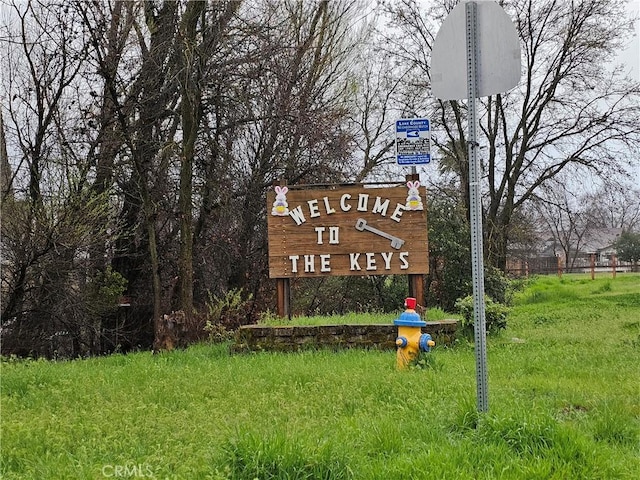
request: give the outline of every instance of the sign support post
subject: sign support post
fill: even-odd
[[[290,278],[276,278],[277,296],[277,313],[278,317],[291,319],[290,300]]]
[[[486,351],[486,327],[484,293],[484,264],[483,249],[482,206],[480,192],[481,173],[479,168],[477,154],[478,144],[476,136],[477,121],[477,109],[476,105],[477,89],[477,11],[475,2],[469,2],[465,4],[466,12],[467,79],[469,117],[468,122],[468,138],[469,180],[470,204],[471,248],[472,260],[472,276],[474,307],[474,332],[476,363],[477,397],[477,407],[480,412],[488,412],[488,381]]]
[[[432,81],[432,92],[435,97],[444,100],[468,99],[468,145],[470,216],[474,311],[474,324],[478,412],[488,412],[485,304],[484,299],[484,269],[481,190],[481,171],[477,157],[478,143],[476,139],[477,117],[476,98],[508,92],[519,83],[521,70],[519,38],[513,23],[500,5],[492,1],[462,1],[454,7],[442,24],[434,42],[431,59]]]
[[[408,284],[409,296],[417,299],[419,306],[424,306],[425,297],[424,294],[424,278],[423,274],[408,274]],[[412,170],[411,174],[406,175],[405,178],[408,181],[419,181],[419,175],[416,171],[416,167],[412,165],[411,170]],[[428,233],[428,226],[427,231]]]

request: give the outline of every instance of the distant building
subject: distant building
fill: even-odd
[[[570,246],[565,249],[560,241],[550,232],[540,232],[527,245],[515,244],[510,246],[507,261],[507,272],[517,276],[525,276],[531,274],[543,274],[556,273],[560,269],[565,272],[582,272],[590,270],[593,258],[594,267],[599,270],[611,268],[615,260],[616,271],[626,271],[631,269],[631,264],[619,261],[615,256],[617,255],[615,244],[623,230],[619,228],[608,228],[606,229],[591,229],[586,231],[579,238],[575,235],[564,242]]]

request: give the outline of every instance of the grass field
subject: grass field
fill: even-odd
[[[396,371],[394,352],[362,351],[339,352],[315,351],[293,354],[263,353],[230,357],[227,345],[199,345],[186,350],[157,355],[141,353],[63,362],[3,360],[1,375],[1,475],[3,479],[101,479],[105,478],[240,479],[640,479],[640,275],[623,274],[614,279],[573,276],[538,278],[517,294],[507,330],[488,341],[489,413],[476,414],[475,358],[472,346],[462,339],[454,348],[435,347],[428,368]],[[392,321],[385,315],[378,323]]]
[[[372,313],[348,313],[344,315],[320,316],[294,317],[289,320],[276,317],[271,315],[265,317],[260,320],[260,324],[269,326],[294,325],[302,325],[309,326],[322,325],[365,324],[393,324],[393,321],[399,316],[394,314],[383,315]],[[451,315],[438,308],[428,309],[426,321],[436,321],[445,319],[458,318],[460,315]],[[402,304],[397,307],[402,307]]]

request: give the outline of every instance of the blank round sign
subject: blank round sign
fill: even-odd
[[[517,32],[511,20],[501,7],[493,1],[476,1],[477,22],[476,27],[477,42],[476,47],[476,97],[488,96],[508,91],[518,84],[521,73],[521,52]],[[445,19],[436,37],[432,51],[431,68],[432,94],[437,98],[444,100],[455,100],[468,98],[467,69],[466,21],[465,2],[460,2]]]

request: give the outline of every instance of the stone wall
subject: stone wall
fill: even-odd
[[[395,340],[397,336],[397,326],[390,324],[373,324],[369,325],[333,325],[311,326],[269,326],[253,325],[243,326],[238,329],[232,349],[233,353],[256,351],[295,351],[307,348],[330,348],[335,349],[352,348],[395,349]],[[437,345],[446,345],[452,343],[458,326],[458,320],[443,320],[434,322],[427,322],[427,326],[422,328],[423,333],[431,334]]]

